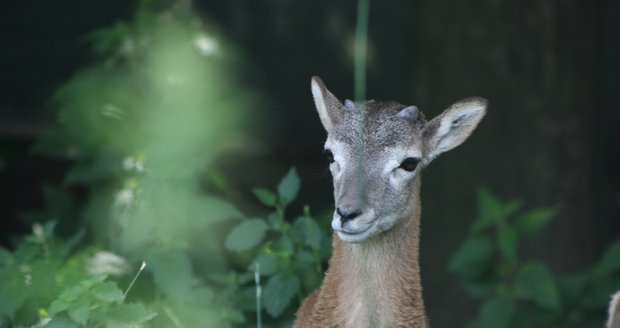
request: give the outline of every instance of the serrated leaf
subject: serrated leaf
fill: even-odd
[[[119,302],[124,299],[123,292],[117,287],[116,283],[112,282],[104,282],[99,284],[94,287],[92,291],[92,295],[96,298],[105,302]]]
[[[535,233],[543,229],[555,216],[557,212],[556,208],[548,207],[542,207],[529,211],[516,219],[515,225],[518,231],[523,234],[528,235]]]
[[[300,186],[300,181],[299,177],[295,168],[293,166],[288,172],[280,182],[277,188],[279,198],[281,205],[285,206],[291,203],[297,196]]]
[[[53,316],[68,309],[71,305],[71,303],[67,302],[62,299],[55,299],[51,304],[48,310],[47,311],[51,317],[52,316]]]
[[[269,227],[265,222],[265,221],[259,218],[254,218],[243,221],[235,227],[227,237],[225,243],[226,248],[230,251],[240,252],[248,250],[258,245],[263,239]]]
[[[466,279],[474,279],[487,271],[493,260],[493,244],[487,237],[481,236],[475,236],[469,238],[458,250],[451,258],[448,267],[450,271]]]
[[[540,263],[529,263],[522,268],[517,274],[514,287],[516,293],[520,298],[531,301],[538,306],[546,309],[555,310],[560,310],[560,302],[559,293],[553,275],[546,266]]]
[[[594,276],[598,279],[609,276],[615,273],[620,270],[620,241],[617,241],[609,246],[601,258],[596,265],[594,269]]]
[[[100,274],[93,276],[86,280],[81,281],[80,284],[83,288],[90,288],[93,286],[102,282],[107,278],[107,274]]]
[[[294,276],[286,277],[282,274],[277,274],[270,278],[263,291],[263,304],[267,312],[274,317],[278,317],[286,308],[290,303],[294,295],[299,291],[300,283],[298,278]]]
[[[275,194],[271,191],[266,189],[260,188],[256,188],[252,190],[253,193],[262,204],[269,207],[275,207],[277,202],[277,199]]]
[[[87,289],[81,284],[77,284],[79,285],[72,286],[63,290],[59,296],[59,299],[69,303],[75,301],[79,295],[85,291]]]
[[[508,326],[515,311],[515,305],[511,300],[493,299],[484,303],[477,318],[476,318],[475,322],[468,326],[470,328],[503,328]]]
[[[498,245],[503,257],[510,263],[516,263],[517,261],[518,241],[518,237],[517,233],[513,228],[509,227],[505,227],[499,232],[498,239]]]
[[[69,318],[75,322],[85,326],[90,316],[90,306],[91,305],[86,302],[80,302],[74,307],[69,308],[68,313]]]

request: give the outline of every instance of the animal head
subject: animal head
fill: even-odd
[[[321,122],[327,133],[324,151],[330,162],[329,166],[333,179],[335,206],[332,222],[332,227],[340,239],[346,242],[359,243],[391,229],[411,214],[416,185],[422,169],[441,154],[456,147],[466,140],[485,114],[487,100],[480,98],[468,98],[455,103],[434,119],[427,121],[416,106],[407,106],[394,102],[369,101],[359,104],[346,99],[343,104],[327,88],[320,78],[314,76],[311,81],[312,94]]]

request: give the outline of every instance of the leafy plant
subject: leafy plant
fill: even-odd
[[[259,188],[253,190],[254,195],[263,205],[272,210],[263,218],[253,218],[244,220],[234,227],[226,239],[225,244],[228,250],[249,259],[247,267],[249,271],[258,270],[259,275],[269,277],[262,293],[264,298],[262,302],[264,309],[273,317],[280,317],[287,309],[292,310],[292,304],[298,304],[300,300],[320,285],[323,270],[322,265],[330,254],[329,238],[325,232],[311,215],[309,207],[304,207],[303,215],[299,216],[291,223],[284,218],[287,207],[296,199],[301,181],[293,167],[280,182],[275,191]],[[246,289],[253,290],[254,286],[248,282]],[[249,296],[254,295],[248,291]]]
[[[620,288],[620,241],[613,243],[597,263],[581,272],[564,275],[556,274],[544,263],[534,260],[524,260],[519,257],[519,243],[524,239],[541,232],[556,214],[556,210],[548,206],[520,212],[522,205],[519,201],[503,201],[485,189],[481,189],[478,194],[479,216],[472,225],[470,235],[452,257],[448,265],[449,270],[459,277],[461,284],[472,297],[480,299],[482,304],[477,317],[468,327],[475,328],[529,327],[600,327],[604,321],[606,305],[612,292]]]

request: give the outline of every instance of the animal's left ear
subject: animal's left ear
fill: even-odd
[[[474,97],[462,100],[452,105],[441,114],[428,123],[424,131],[423,136],[425,151],[425,155],[423,161],[425,166],[439,155],[456,147],[465,141],[477,126],[480,121],[486,113],[486,108],[488,103],[486,99]]]
[[[611,300],[608,312],[609,317],[608,320],[606,327],[609,328],[620,328],[620,292],[619,290],[612,298],[612,302]]]

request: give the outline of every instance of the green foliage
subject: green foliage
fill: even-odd
[[[45,313],[50,316],[51,320],[47,325],[67,325],[97,327],[131,326],[138,327],[155,317],[156,313],[146,308],[142,304],[136,303],[123,304],[124,295],[114,282],[105,281],[107,275],[98,275],[83,281],[76,285],[67,288],[61,292],[57,299],[53,301]]]
[[[554,274],[545,263],[529,260],[524,260],[519,257],[519,243],[524,239],[542,232],[556,214],[556,209],[549,207],[537,208],[519,213],[522,207],[520,201],[502,201],[487,190],[481,189],[478,194],[479,216],[473,223],[470,235],[452,257],[448,265],[449,270],[458,276],[462,285],[471,296],[481,300],[482,304],[477,317],[467,326],[473,328],[551,327],[600,327],[605,317],[605,310],[611,294],[620,287],[620,241],[612,244],[598,262],[582,272],[565,275]]]
[[[277,194],[267,189],[258,188],[253,190],[254,194],[261,203],[273,211],[266,215],[267,219],[257,218],[242,220],[228,235],[225,243],[228,250],[250,259],[250,264],[246,267],[251,271],[258,269],[261,276],[269,277],[262,294],[264,298],[262,304],[265,310],[274,318],[280,317],[287,309],[292,310],[298,303],[292,301],[301,299],[319,286],[322,276],[322,264],[329,256],[329,249],[328,236],[319,226],[311,215],[308,207],[304,207],[304,214],[296,218],[292,224],[285,220],[286,207],[296,199],[300,185],[300,180],[295,169],[291,168],[277,186]]]
[[[273,190],[255,189],[254,194],[271,212],[250,219],[229,200],[246,192],[227,189],[226,179],[214,163],[231,150],[245,151],[248,143],[241,127],[255,115],[248,111],[257,107],[254,97],[234,82],[235,51],[192,13],[191,3],[184,0],[141,0],[133,19],[95,32],[88,38],[98,59],[95,64],[78,72],[57,91],[52,102],[58,109],[59,127],[39,142],[34,150],[42,155],[73,161],[60,186],[46,185],[42,191],[46,209],[24,213],[23,221],[34,225],[33,234],[24,238],[12,252],[0,248],[0,327],[223,327],[254,326],[250,319],[256,314],[256,288],[253,277],[256,267],[263,278],[262,309],[269,313],[264,326],[290,325],[294,308],[301,299],[320,284],[323,264],[329,255],[329,240],[306,207],[299,217],[288,216],[287,209],[295,200],[300,188],[300,178],[292,168]],[[139,279],[128,280],[129,271],[144,260],[149,265]],[[78,202],[67,190],[74,186],[88,190]],[[127,298],[118,286],[133,286]],[[43,225],[35,224],[57,218],[58,228],[53,222]]]

